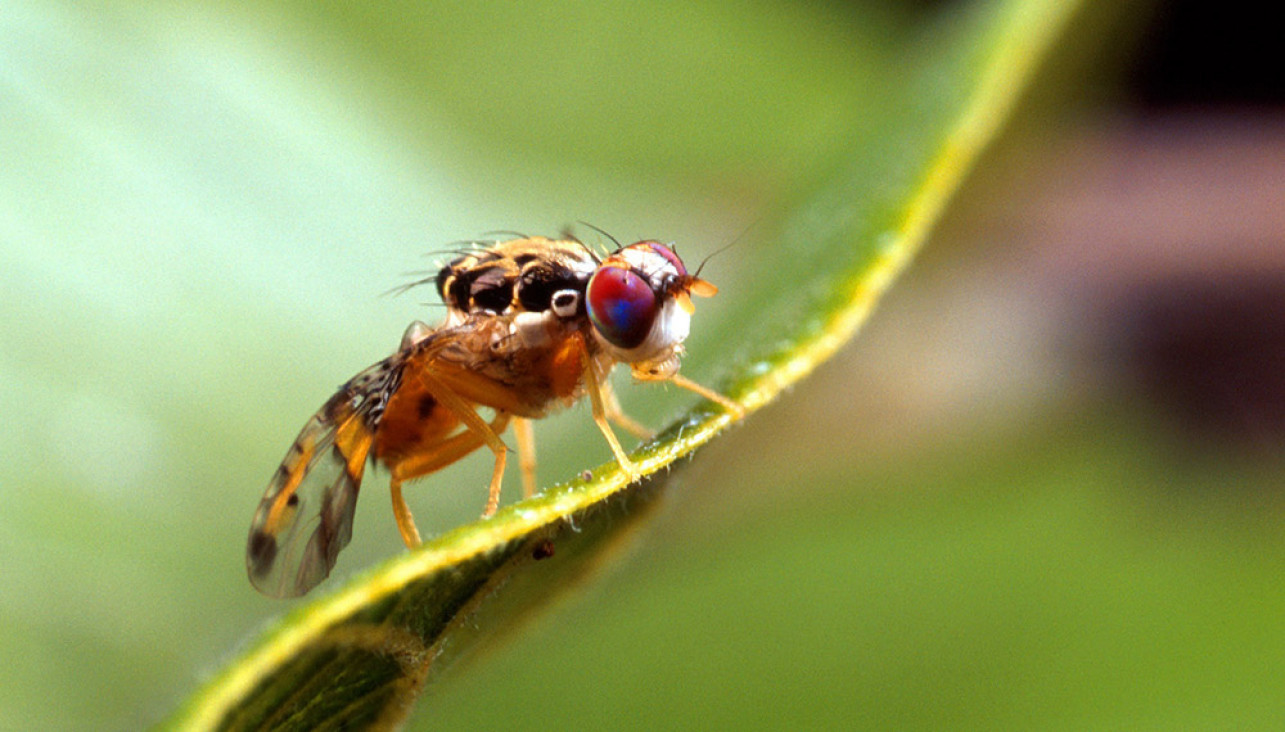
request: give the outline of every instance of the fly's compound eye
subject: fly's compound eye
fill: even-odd
[[[609,343],[624,349],[631,349],[641,345],[648,335],[658,312],[659,304],[650,284],[641,276],[624,267],[607,266],[599,269],[590,280],[587,290],[588,313],[595,328]]]
[[[564,319],[573,317],[577,314],[580,298],[580,294],[575,290],[566,289],[555,292],[551,299],[551,308],[555,315]]]

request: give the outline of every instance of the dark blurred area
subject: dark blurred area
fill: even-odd
[[[1122,310],[1132,315],[1125,331],[1131,342],[1126,352],[1130,366],[1145,394],[1152,398],[1196,440],[1219,446],[1239,446],[1271,455],[1279,450],[1285,427],[1285,270],[1255,271],[1249,269],[1207,276],[1187,272],[1126,293]]]
[[[1259,106],[1278,109],[1285,100],[1285,86],[1282,82],[1280,45],[1281,27],[1279,20],[1271,20],[1271,6],[1259,3],[1188,0],[1172,0],[1159,5],[1136,58],[1136,63],[1128,79],[1137,100],[1148,110],[1163,113],[1179,108]]]
[[[1108,255],[1097,260],[1103,274],[1112,284],[1097,307],[1108,326],[1109,348],[1143,396],[1155,404],[1193,445],[1240,448],[1276,456],[1285,435],[1285,156],[1284,78],[1280,60],[1281,24],[1270,19],[1268,6],[1248,3],[1175,0],[1158,5],[1125,80],[1130,120],[1108,134],[1096,163],[1103,197],[1089,197],[1104,206],[1082,212],[1095,239],[1084,246],[1135,249],[1136,254],[1117,260]]]

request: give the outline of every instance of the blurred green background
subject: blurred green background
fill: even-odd
[[[298,428],[341,381],[391,351],[408,321],[441,317],[430,291],[379,297],[437,260],[424,254],[499,228],[550,234],[582,218],[626,238],[661,237],[696,259],[747,233],[706,269],[723,294],[700,304],[684,373],[710,383],[752,340],[727,317],[766,273],[755,262],[781,255],[752,225],[798,196],[877,123],[916,45],[966,12],[954,3],[563,3],[524,4],[0,4],[0,314],[0,728],[131,728],[160,719],[286,606],[257,595],[243,576],[244,535],[261,490]],[[1175,29],[1197,3],[1168,3],[1143,18],[1082,17],[1004,142],[987,157],[923,258],[853,347],[786,398],[712,444],[678,474],[657,518],[600,581],[430,687],[410,721],[414,730],[478,727],[1273,728],[1285,712],[1285,620],[1281,312],[1279,185],[1285,143],[1276,91],[1244,83],[1249,68],[1224,70],[1242,86],[1174,84]],[[469,460],[410,494],[423,532],[437,533],[479,513],[486,461]],[[608,457],[582,406],[538,425],[542,481],[561,480]],[[401,550],[380,479],[369,480],[338,578]],[[659,426],[689,401],[679,393],[621,385],[622,401],[645,422]]]

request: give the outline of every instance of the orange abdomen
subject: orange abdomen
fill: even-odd
[[[402,383],[389,400],[378,427],[373,448],[374,457],[391,467],[407,456],[421,453],[438,444],[458,428],[460,420],[452,411],[439,403],[414,377],[414,373],[406,373]]]

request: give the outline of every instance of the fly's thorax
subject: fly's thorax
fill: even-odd
[[[461,255],[441,268],[436,278],[437,289],[445,304],[453,310],[507,315],[521,312],[538,313],[554,308],[554,295],[568,289],[582,292],[597,266],[597,259],[593,253],[576,241],[532,237],[494,244],[490,247]]]

